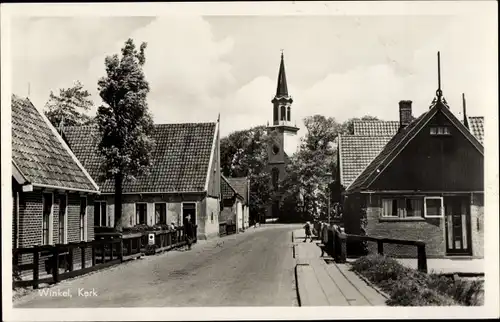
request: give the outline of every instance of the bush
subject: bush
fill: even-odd
[[[352,270],[356,271],[364,276],[369,280],[379,286],[390,295],[389,305],[410,306],[439,306],[462,305],[470,306],[477,305],[482,305],[483,294],[483,281],[475,280],[471,281],[462,279],[455,280],[441,275],[432,274],[428,275],[416,270],[405,267],[395,260],[381,255],[370,255],[360,258],[352,263]]]

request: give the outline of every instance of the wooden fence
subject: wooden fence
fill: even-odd
[[[222,222],[220,223],[219,224],[219,236],[224,236],[234,234],[236,233],[236,224],[227,224],[226,222]]]
[[[323,239],[327,242],[325,246],[328,253],[332,255],[337,262],[345,263],[348,256],[347,247],[347,242],[354,241],[360,241],[373,242],[377,244],[377,253],[384,256],[384,244],[392,244],[410,246],[415,246],[417,250],[418,270],[427,273],[427,260],[425,242],[421,241],[386,238],[366,236],[347,234],[341,231],[338,226],[332,226],[334,227],[328,230],[328,237]]]
[[[154,253],[165,251],[185,245],[187,241],[184,231],[181,227],[175,230],[148,231],[124,234],[110,232],[96,234],[96,240],[88,242],[76,242],[64,244],[47,245],[13,249],[13,253],[14,287],[21,287],[32,286],[35,290],[43,283],[54,284],[69,278],[84,274],[142,256],[145,252]],[[154,245],[149,245],[148,238],[150,233],[154,235]],[[32,278],[24,281],[21,277],[31,272]],[[195,225],[193,243],[197,241],[196,227]],[[21,257],[29,256],[32,260],[26,260]]]

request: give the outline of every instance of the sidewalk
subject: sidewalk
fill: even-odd
[[[349,270],[349,264],[340,264],[334,263],[332,259],[326,255],[321,259],[321,249],[317,246],[318,241],[308,242],[304,242],[305,235],[303,230],[295,230],[293,233],[293,244],[296,263],[296,273],[298,292],[301,306],[385,306],[387,298],[365,282],[353,272]]]

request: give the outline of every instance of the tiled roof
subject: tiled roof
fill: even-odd
[[[469,127],[471,132],[477,139],[480,143],[484,145],[483,141],[484,139],[484,117],[476,116],[474,117],[468,117],[469,123]]]
[[[236,194],[237,194],[236,190],[232,187],[227,178],[221,175],[221,188],[222,198],[225,200],[229,200],[233,199]]]
[[[378,136],[356,135],[342,135],[340,137],[339,144],[341,168],[341,183],[344,187],[348,187],[352,182],[381,151],[390,140],[392,136]]]
[[[35,107],[29,100],[12,95],[12,162],[17,166],[28,182],[36,186],[42,186],[59,187],[63,189],[96,192],[98,188],[78,162],[57,132],[46,118]]]
[[[348,191],[361,190],[366,189],[371,183],[377,175],[377,169],[382,169],[388,165],[385,162],[390,155],[394,156],[412,139],[413,135],[419,131],[427,122],[431,118],[432,118],[439,109],[443,112],[456,127],[463,127],[465,135],[482,153],[482,145],[478,141],[452,113],[447,105],[445,105],[438,101],[426,112],[416,119],[415,119],[405,128],[394,135],[391,140],[387,143],[383,149],[347,188]]]
[[[216,123],[183,123],[181,124],[156,124],[153,134],[153,138],[156,142],[155,148],[152,154],[152,164],[148,175],[138,176],[136,180],[126,180],[123,185],[123,193],[129,193],[150,192],[154,193],[163,192],[200,192],[204,191],[213,144],[216,133]],[[65,136],[70,146],[94,179],[98,181],[100,158],[97,148],[98,144],[97,127],[85,126],[76,126],[65,128]],[[102,186],[102,193],[111,193],[115,190],[112,180],[107,180]]]
[[[230,184],[236,191],[239,195],[243,197],[244,203],[247,204],[248,202],[248,190],[249,180],[245,177],[241,177],[237,178],[227,178]]]
[[[353,120],[354,135],[375,136],[392,136],[396,134],[399,128],[399,121],[394,121],[372,120]]]
[[[399,127],[399,121],[366,120],[354,120],[353,123],[354,131],[354,135],[379,136],[391,136],[395,135],[398,131]],[[470,132],[474,135],[481,144],[483,144],[484,134],[484,117],[480,116],[473,116],[469,117],[468,116]],[[463,120],[460,121],[463,123]]]

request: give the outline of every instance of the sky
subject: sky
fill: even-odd
[[[302,120],[306,116],[321,114],[341,122],[353,117],[371,115],[386,120],[398,120],[398,101],[413,100],[413,113],[416,117],[427,110],[437,88],[437,51],[441,52],[442,91],[455,115],[462,117],[462,93],[466,94],[468,115],[484,115],[486,110],[498,108],[491,98],[497,96],[497,69],[492,67],[497,58],[497,47],[494,35],[495,22],[480,15],[391,15],[249,16],[233,15],[219,16],[187,15],[114,17],[98,16],[52,17],[13,17],[11,28],[12,90],[15,95],[29,96],[35,105],[43,108],[51,92],[71,86],[78,79],[92,95],[95,107],[90,113],[94,113],[101,102],[97,90],[97,80],[105,75],[104,60],[106,56],[118,53],[127,38],[133,38],[137,45],[147,41],[145,74],[150,86],[148,105],[156,123],[174,123],[215,121],[220,113],[221,135],[270,122],[272,117],[272,99],[275,93],[281,49],[284,54],[289,93],[293,97],[292,118],[301,129],[299,135],[305,135]]]

